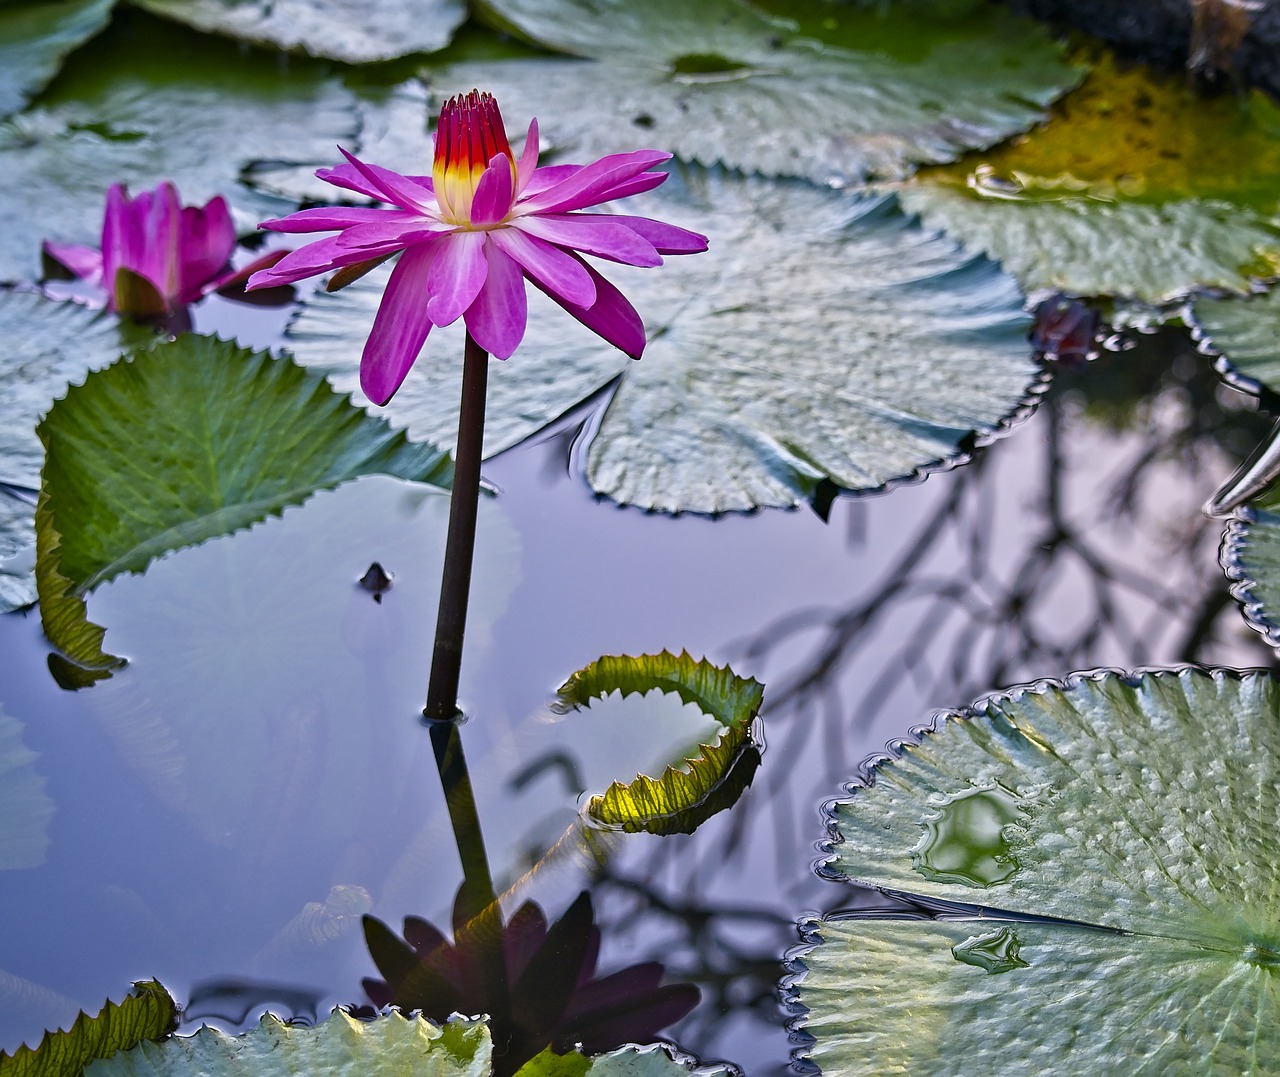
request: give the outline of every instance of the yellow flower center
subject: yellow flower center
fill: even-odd
[[[474,90],[465,95],[449,99],[441,109],[437,129],[433,170],[433,185],[443,218],[451,223],[465,226],[471,224],[472,205],[477,185],[491,159],[498,154],[504,154],[511,166],[513,182],[516,176],[516,163],[507,139],[498,106],[492,95]]]

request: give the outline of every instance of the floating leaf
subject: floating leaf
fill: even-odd
[[[37,577],[45,635],[72,660],[89,669],[104,670],[118,662],[101,650],[102,629],[87,622],[82,597],[99,583],[123,572],[138,572],[163,553],[242,529],[314,494],[362,474],[381,473],[437,484],[447,481],[451,468],[441,452],[431,445],[414,444],[352,408],[318,377],[291,364],[212,338],[187,335],[94,374],[55,405],[38,430],[47,454],[37,514]]]
[[[49,843],[48,829],[55,805],[45,792],[45,779],[34,767],[38,755],[23,743],[23,725],[0,709],[0,871],[34,867],[43,863]],[[0,1073],[5,1071],[0,1063]]]
[[[199,30],[351,63],[364,63],[387,60],[417,52],[430,52],[443,48],[467,15],[463,0],[379,0],[362,6],[357,19],[348,5],[332,0],[140,0],[140,5],[154,13],[189,25]]]
[[[715,512],[795,504],[809,497],[824,477],[847,489],[874,489],[943,462],[955,462],[975,434],[990,433],[1019,409],[1037,377],[1025,339],[1028,324],[1014,283],[989,262],[966,255],[947,239],[920,230],[897,212],[892,199],[855,198],[794,182],[773,182],[693,169],[679,171],[659,190],[628,205],[636,211],[710,234],[711,250],[695,259],[675,259],[658,271],[609,266],[608,273],[647,320],[649,347],[635,363],[533,295],[529,329],[520,351],[506,363],[493,362],[485,451],[492,453],[515,443],[610,382],[619,379],[587,456],[587,477],[596,490],[619,501],[657,510]],[[380,271],[338,293],[316,295],[288,331],[299,361],[329,369],[339,390],[354,392],[358,359],[389,271]],[[461,326],[433,333],[404,385],[383,413],[418,435],[448,444],[456,432],[462,345]]]
[[[887,5],[785,4],[787,17],[810,17],[802,35],[790,21],[767,16],[735,0],[708,0],[694,5],[673,0],[487,0],[477,6],[480,16],[535,43],[588,59],[432,64],[427,81],[451,94],[478,85],[538,118],[549,141],[577,160],[647,145],[670,150],[682,159],[845,186],[868,177],[902,177],[917,163],[951,161],[966,149],[991,145],[1038,122],[1045,106],[1079,77],[1043,27],[992,6],[961,19],[915,18]]]
[[[814,1045],[803,1052],[825,1072],[952,1073],[958,1058],[974,1073],[1039,1073],[1050,1058],[1057,1073],[1108,1073],[1122,1059],[1128,1072],[1262,1072],[1280,1049],[1280,1010],[1273,984],[1280,962],[1279,873],[1272,840],[1280,801],[1280,684],[1265,674],[1183,669],[1133,675],[1105,672],[1018,689],[940,718],[937,728],[876,763],[853,797],[832,806],[831,874],[950,903],[946,921],[827,918],[817,923],[797,992]]]
[[[118,1052],[127,1052],[141,1044],[167,1036],[178,1026],[178,1007],[158,981],[136,982],[132,994],[119,1004],[108,1001],[101,1012],[91,1017],[82,1012],[69,1031],[47,1032],[36,1050],[23,1046],[11,1056],[0,1052],[0,1074],[4,1077],[64,1077],[78,1073],[95,1060],[109,1059]]]
[[[1280,648],[1280,489],[1273,488],[1243,510],[1243,519],[1233,520],[1224,533],[1221,560],[1232,583],[1232,593],[1241,603],[1246,622],[1262,634],[1271,647]]]
[[[39,276],[41,243],[44,239],[98,245],[107,186],[117,181],[137,191],[171,179],[191,205],[223,193],[248,225],[285,208],[280,201],[253,193],[239,182],[242,171],[253,161],[268,161],[278,168],[329,163],[336,142],[351,143],[357,130],[352,95],[316,65],[299,60],[280,70],[256,54],[238,54],[234,46],[185,32],[163,32],[164,24],[114,27],[92,44],[91,56],[66,71],[39,106],[0,124],[0,166],[6,178],[0,205],[7,226],[0,234],[0,280],[32,280]]]
[[[732,1077],[736,1072],[731,1066],[695,1067],[696,1063],[688,1057],[674,1057],[671,1048],[660,1046],[637,1047],[631,1046],[590,1058],[576,1052],[562,1055],[556,1054],[549,1049],[528,1062],[517,1071],[516,1077],[628,1077]]]
[[[603,794],[592,797],[585,811],[597,822],[629,832],[644,831],[657,834],[689,833],[713,812],[728,808],[748,783],[759,761],[759,748],[751,730],[763,698],[763,686],[754,680],[737,677],[730,669],[695,660],[686,653],[677,656],[665,652],[647,657],[605,656],[574,674],[559,690],[559,706],[584,706],[615,691],[624,696],[656,690],[677,695],[685,704],[692,704],[725,727],[717,743],[699,745],[697,754],[687,757],[677,766],[668,766],[658,780],[642,774],[628,783],[614,782]],[[733,797],[726,802],[715,794],[743,759],[749,759],[742,771]]]
[[[0,5],[0,116],[17,111],[42,89],[58,70],[67,54],[103,29],[109,20],[115,0],[19,0]]]
[[[1141,66],[1124,70],[1103,56],[1080,88],[1061,100],[1045,127],[996,150],[942,169],[924,171],[902,192],[903,206],[1001,263],[1029,290],[1048,289],[1079,295],[1117,295],[1160,304],[1208,287],[1246,293],[1254,281],[1280,273],[1280,137],[1280,108],[1259,92],[1242,101],[1229,94],[1205,99],[1182,76],[1158,74]]]
[[[419,1016],[405,1017],[395,1011],[371,1021],[358,1021],[339,1009],[327,1020],[313,1027],[287,1025],[268,1013],[255,1028],[237,1037],[205,1026],[189,1037],[173,1037],[159,1044],[145,1043],[131,1051],[96,1064],[86,1077],[187,1077],[196,1073],[209,1077],[253,1074],[257,1077],[283,1077],[287,1075],[360,1073],[375,1077],[410,1074],[426,1077],[489,1077],[492,1046],[485,1024],[454,1021],[442,1029]]]
[[[1280,351],[1275,344],[1280,335],[1280,293],[1272,291],[1246,300],[1201,298],[1196,300],[1193,310],[1202,341],[1220,356],[1220,369],[1234,381],[1255,392],[1261,387],[1280,393]]]

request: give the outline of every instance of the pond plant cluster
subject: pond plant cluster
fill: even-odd
[[[254,832],[265,806],[333,843],[344,879],[276,925],[252,970],[210,968],[182,1007],[159,981],[141,980],[94,1009],[0,946],[0,993],[10,1010],[0,1074],[632,1074],[753,1072],[746,1055],[702,1063],[662,1038],[700,1005],[700,990],[652,959],[603,969],[609,931],[581,877],[605,877],[634,841],[670,842],[724,824],[733,855],[751,856],[735,821],[770,768],[763,728],[822,684],[822,673],[769,690],[742,671],[804,626],[797,616],[730,668],[666,640],[647,655],[603,655],[572,674],[519,738],[467,701],[509,591],[518,544],[481,462],[570,429],[574,475],[599,499],[654,515],[768,517],[907,488],[942,470],[982,471],[992,442],[1016,442],[1040,402],[1080,393],[1105,424],[1108,377],[1134,379],[1140,342],[1192,336],[1217,370],[1181,393],[1184,428],[1230,452],[1257,434],[1250,408],[1224,409],[1229,384],[1273,411],[1280,388],[1280,105],[1236,80],[1218,94],[983,0],[474,0],[374,0],[358,19],[325,0],[2,0],[0,11],[0,154],[7,178],[0,243],[0,604],[8,622],[38,617],[50,679],[93,707],[111,751],[129,760],[175,837],[249,890],[264,884],[297,832]],[[1264,1072],[1280,1064],[1280,860],[1280,684],[1272,672],[1182,665],[1139,670],[1046,668],[965,708],[904,718],[891,749],[804,795],[828,799],[819,876],[847,907],[801,921],[781,992],[796,1068],[827,1073]],[[1209,505],[1229,522],[1220,557],[1245,617],[1268,647],[1280,647],[1280,449],[1267,440]],[[15,891],[55,853],[60,833],[35,714],[15,716],[0,684],[0,875]],[[217,637],[231,593],[193,598],[168,571],[183,557],[203,557],[196,574],[291,572],[330,604],[308,626]],[[110,598],[132,577],[166,580],[147,615],[175,639],[206,619],[216,636],[198,655],[136,662]],[[364,998],[325,1014],[303,982],[354,937],[363,941]],[[487,767],[520,760],[498,857],[477,791]],[[356,520],[388,553],[336,568],[313,552]],[[605,742],[606,780],[584,779],[552,728]],[[848,662],[881,600],[835,622],[826,666]],[[358,841],[388,817],[409,818],[412,838],[386,858]],[[1049,540],[1111,578],[1061,514],[1054,493]],[[267,350],[206,331],[217,310],[234,329],[272,318]],[[357,682],[311,690],[312,672],[354,657]],[[116,886],[112,899],[153,924],[162,900]],[[918,540],[882,600],[928,582],[906,573],[931,539]],[[230,779],[210,790],[191,776],[220,758]],[[281,688],[266,667],[307,671]],[[1204,636],[1223,607],[1208,603],[1197,623]],[[228,734],[237,705],[259,717]],[[178,1035],[205,1014],[224,1024]],[[1028,634],[1023,658],[1049,653]]]

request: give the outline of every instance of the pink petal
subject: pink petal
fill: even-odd
[[[598,204],[605,199],[607,193],[644,172],[651,166],[670,159],[671,154],[652,150],[641,150],[628,153],[609,155],[584,167],[573,176],[525,201],[526,211],[543,213],[568,211]]]
[[[617,218],[606,215],[535,215],[519,218],[512,222],[512,227],[561,247],[570,248],[626,264],[650,267],[660,265],[663,261],[652,244]]]
[[[442,234],[453,231],[456,226],[427,219],[419,215],[394,211],[382,211],[383,218],[391,218],[394,213],[394,219],[380,219],[350,227],[336,238],[340,246],[353,249],[377,246],[394,243],[406,248],[414,241],[436,234]]]
[[[180,244],[182,209],[178,194],[172,183],[166,182],[160,184],[155,191],[145,225],[144,250],[139,264],[126,266],[136,271],[152,283],[167,300],[176,299],[180,292]]]
[[[370,183],[363,175],[349,164],[316,169],[315,175],[320,179],[335,186],[357,193],[381,202],[387,201],[385,193],[379,188]]]
[[[490,161],[476,186],[471,209],[471,222],[474,227],[483,228],[496,224],[505,218],[511,209],[514,195],[513,180],[510,160],[503,154],[496,154]]]
[[[387,244],[382,248],[350,248],[342,246],[339,236],[318,240],[288,254],[274,267],[256,273],[251,277],[247,286],[250,290],[288,284],[338,268],[384,255],[394,253],[402,247],[398,242]]]
[[[102,254],[100,250],[86,246],[45,241],[42,246],[44,253],[75,276],[93,284],[98,284],[102,282],[103,266]]]
[[[102,238],[103,280],[108,293],[108,309],[114,310],[114,283],[116,271],[121,266],[135,267],[140,261],[141,234],[142,230],[135,221],[134,205],[129,199],[122,184],[113,184],[108,190],[105,209]]]
[[[479,293],[485,282],[488,266],[484,253],[486,233],[479,231],[460,231],[440,240],[437,245],[438,251],[428,279],[426,309],[433,323],[442,326],[451,324],[466,311]]]
[[[621,292],[587,264],[581,263],[592,278],[596,289],[596,301],[589,309],[568,303],[552,292],[542,289],[569,313],[594,332],[633,358],[639,359],[646,343],[645,329],[641,318]],[[541,287],[535,279],[534,284]]]
[[[433,324],[422,298],[427,293],[427,281],[435,256],[435,247],[420,245],[406,251],[393,269],[362,355],[359,380],[363,391],[375,404],[384,405],[399,388],[421,349]]]
[[[373,187],[382,192],[382,200],[398,205],[405,209],[423,212],[434,199],[426,197],[427,193],[417,184],[400,174],[380,166],[359,161],[354,155],[339,147],[348,161]]]
[[[536,285],[570,304],[590,306],[595,298],[595,286],[583,263],[566,251],[513,227],[494,230],[490,234],[492,241],[519,264],[524,272]]]
[[[516,350],[524,335],[527,318],[527,299],[521,268],[495,244],[485,244],[488,271],[484,287],[466,312],[465,318],[468,331],[483,349],[499,359],[506,359]]]
[[[227,266],[236,245],[235,228],[225,199],[218,195],[203,208],[188,207],[181,210],[178,226],[179,231],[178,276],[179,280],[178,304],[192,303],[203,294],[207,286]]]
[[[708,239],[704,235],[663,222],[648,218],[628,215],[619,215],[613,218],[623,224],[652,244],[659,254],[684,254],[705,252],[708,248]]]
[[[408,221],[421,220],[421,215],[412,211],[374,207],[317,207],[299,211],[282,218],[273,219],[262,222],[259,227],[269,230],[286,233],[304,233],[340,230],[364,224],[391,220]]]
[[[526,199],[568,179],[582,170],[582,166],[571,164],[562,164],[537,168],[527,181],[521,191],[521,198]]]
[[[628,180],[622,182],[600,194],[597,204],[616,200],[650,190],[659,186],[671,175],[666,171],[650,172],[646,171]]]
[[[530,123],[527,135],[518,165],[515,190],[517,197],[523,193],[537,170],[540,146],[539,141],[539,130],[536,117]]]

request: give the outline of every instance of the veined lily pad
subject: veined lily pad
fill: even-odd
[[[749,782],[759,761],[760,749],[751,729],[763,699],[763,686],[754,680],[737,677],[730,669],[695,660],[686,653],[677,656],[665,652],[649,656],[605,656],[574,674],[559,690],[558,705],[580,707],[617,691],[623,697],[658,690],[676,695],[686,704],[691,704],[723,726],[723,731],[716,743],[702,743],[679,763],[667,766],[657,779],[642,774],[627,782],[615,781],[604,793],[592,797],[585,810],[596,822],[625,831],[663,834],[692,832],[708,816],[731,806]]]
[[[1143,67],[1124,69],[1102,57],[1081,87],[1060,101],[1045,127],[990,153],[964,159],[955,166],[921,172],[902,194],[903,205],[977,250],[1001,261],[1027,290],[1052,289],[1079,295],[1115,295],[1161,304],[1208,287],[1246,293],[1254,281],[1280,272],[1280,108],[1259,92],[1242,101],[1231,95],[1202,98],[1179,75],[1159,75]]]
[[[857,198],[794,182],[774,182],[691,169],[679,171],[653,194],[629,201],[627,208],[709,234],[711,251],[649,270],[609,266],[607,273],[645,318],[650,342],[641,361],[634,363],[534,295],[526,339],[511,361],[493,362],[485,452],[506,448],[617,379],[587,459],[587,478],[596,490],[621,502],[664,511],[716,512],[798,504],[825,478],[853,491],[876,488],[961,456],[970,438],[996,430],[1027,400],[1037,376],[1025,338],[1027,324],[1016,287],[995,265],[962,253],[950,240],[921,230],[898,213],[892,198]],[[326,368],[340,391],[355,391],[358,358],[387,278],[383,270],[333,295],[319,294],[309,301],[288,332],[300,362]],[[456,430],[462,347],[461,324],[433,333],[407,381],[382,414],[419,436],[449,444]]]
[[[994,7],[965,20],[907,18],[887,5],[788,4],[787,15],[813,16],[806,28],[820,39],[800,33],[793,22],[768,16],[736,0],[711,0],[693,5],[674,0],[488,0],[477,7],[481,17],[532,42],[585,59],[468,63],[434,63],[425,77],[448,94],[477,85],[539,117],[547,138],[576,160],[648,145],[671,150],[682,159],[844,186],[871,177],[904,177],[916,163],[949,161],[968,148],[989,146],[1036,123],[1046,105],[1079,77],[1041,26]]]
[[[239,56],[232,45],[185,32],[163,33],[161,24],[132,27],[133,36],[121,41],[115,28],[93,43],[92,56],[69,68],[39,106],[0,123],[0,166],[6,177],[0,208],[7,225],[0,233],[0,280],[30,280],[38,277],[43,239],[98,245],[106,190],[112,182],[126,183],[134,193],[166,179],[174,181],[187,204],[202,204],[219,193],[227,196],[245,226],[288,207],[278,200],[252,192],[239,182],[242,170],[253,161],[270,161],[276,167],[328,163],[337,141],[352,142],[357,128],[352,96],[336,80],[300,59],[283,71],[262,63],[261,56]],[[117,61],[125,52],[131,59],[126,66]]]
[[[0,1073],[5,1077],[60,1077],[79,1073],[93,1062],[136,1047],[143,1042],[162,1038],[171,1033],[178,1023],[178,1006],[163,987],[155,981],[135,983],[133,993],[118,1004],[108,1001],[102,1011],[92,1016],[81,1013],[69,1031],[48,1032],[37,1048],[22,1047],[11,1056],[0,1053]]]
[[[34,867],[44,862],[49,842],[48,826],[54,811],[54,804],[45,792],[45,778],[39,774],[34,765],[38,755],[23,743],[23,725],[0,709],[0,871]]]
[[[826,1073],[952,1073],[957,1063],[981,1073],[1097,1072],[1260,1072],[1280,1049],[1280,1015],[1274,981],[1280,970],[1280,914],[1273,835],[1280,806],[1280,684],[1268,675],[1185,669],[1130,675],[1108,672],[1020,688],[939,719],[937,728],[876,763],[852,798],[833,805],[830,873],[937,900],[983,905],[982,917],[953,908],[946,921],[830,918],[818,922],[796,991],[813,1044],[803,1052]]]
[[[115,0],[11,0],[0,5],[0,117],[16,111],[41,90],[57,71],[66,55],[102,30],[109,20]]]
[[[441,452],[431,445],[414,444],[352,408],[319,378],[291,364],[212,338],[187,335],[94,374],[55,405],[38,430],[47,451],[37,515],[37,581],[46,636],[70,658],[87,669],[104,671],[118,662],[101,650],[102,629],[86,621],[83,596],[99,583],[123,572],[137,572],[163,553],[244,528],[322,490],[363,474],[382,473],[439,484],[447,481],[451,468]]]
[[[430,52],[443,48],[467,15],[463,0],[382,0],[362,6],[356,19],[350,6],[330,0],[176,0],[134,0],[148,10],[204,31],[356,64],[387,60],[417,52]]]
[[[1280,393],[1280,349],[1276,346],[1280,335],[1280,293],[1272,291],[1246,300],[1201,298],[1196,300],[1193,310],[1202,341],[1220,355],[1219,368],[1232,379],[1255,391],[1260,386]]]

